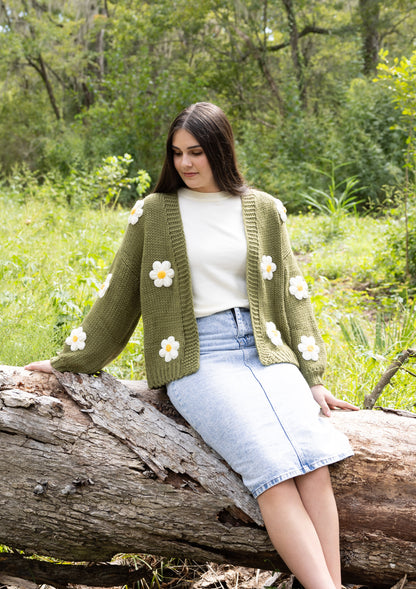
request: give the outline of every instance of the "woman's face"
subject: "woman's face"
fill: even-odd
[[[175,168],[187,187],[192,190],[203,193],[218,192],[219,189],[214,179],[210,164],[202,148],[194,136],[184,129],[180,129],[174,133],[172,140],[173,160]]]

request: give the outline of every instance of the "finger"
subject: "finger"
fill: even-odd
[[[334,400],[331,404],[330,402],[330,407],[333,409],[337,408],[345,410],[354,410],[358,411],[359,409],[360,408],[348,402],[336,399],[334,399]]]
[[[24,367],[25,370],[33,371],[34,370],[39,370],[39,362],[33,362],[25,366]]]
[[[330,417],[331,415],[331,411],[328,405],[325,400],[322,400],[321,405],[320,403],[322,412],[325,416]]]
[[[52,372],[51,365],[49,361],[36,361],[38,362],[33,362],[25,366],[24,369],[31,371],[39,371],[43,372],[50,373]]]

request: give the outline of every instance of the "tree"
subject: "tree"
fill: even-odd
[[[148,391],[144,382],[119,382],[105,373],[98,377],[84,375],[27,373],[21,369],[1,366],[0,377],[0,523],[0,542],[29,554],[36,553],[73,561],[90,561],[88,582],[94,585],[91,563],[106,560],[121,552],[141,552],[179,556],[201,561],[228,562],[267,569],[284,566],[267,538],[257,505],[240,480],[174,411],[163,391]],[[409,581],[416,581],[415,468],[416,421],[413,414],[402,416],[372,411],[334,413],[333,420],[352,440],[355,456],[330,468],[340,514],[343,575],[345,581],[370,583],[373,588],[389,587],[406,573]],[[44,583],[59,579],[64,585],[65,566],[36,569],[27,559],[7,558],[7,554],[0,557],[0,580],[5,571],[19,570]]]

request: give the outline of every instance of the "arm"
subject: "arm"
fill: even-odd
[[[291,247],[286,225],[281,224],[281,235],[283,262],[283,302],[287,324],[288,339],[291,348],[297,357],[301,371],[310,386],[321,384],[326,365],[326,352],[324,342],[318,328],[308,290],[307,285],[299,268],[295,255]]]
[[[91,374],[100,370],[111,361],[123,350],[135,328],[140,317],[140,298],[139,294],[142,247],[143,238],[140,223],[129,224],[120,248],[115,257],[106,280],[92,308],[80,326],[73,330],[66,340],[63,352],[53,359],[36,362],[27,365],[26,369],[47,372],[52,372],[52,367],[59,371],[66,371]]]

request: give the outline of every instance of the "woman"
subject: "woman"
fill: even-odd
[[[154,193],[136,204],[130,215],[128,229],[93,308],[80,326],[72,331],[62,354],[52,360],[30,363],[26,369],[95,373],[117,356],[125,346],[142,315],[146,366],[149,387],[165,386],[172,403],[205,440],[231,464],[258,501],[268,533],[277,551],[306,589],[341,589],[338,518],[327,465],[353,454],[345,436],[333,428],[326,418],[332,408],[355,409],[351,404],[335,398],[321,383],[326,361],[324,347],[315,322],[307,288],[291,250],[285,226],[286,212],[281,202],[264,193],[247,188],[237,167],[232,129],[221,108],[204,102],[188,106],[172,123],[167,140],[165,161]]]

